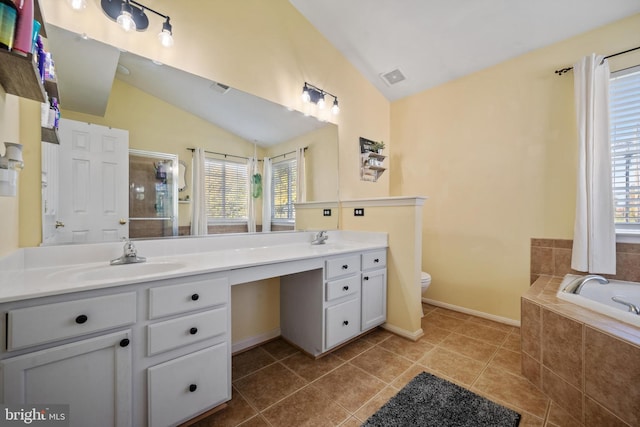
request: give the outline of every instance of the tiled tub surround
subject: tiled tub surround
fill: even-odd
[[[544,275],[557,276],[561,277],[567,274],[574,274],[583,275],[584,273],[571,269],[572,240],[558,239],[549,239],[531,238],[531,244],[530,283],[534,283],[539,276]],[[606,277],[626,281],[640,282],[640,244],[620,243],[616,243],[616,257],[617,261],[616,271],[617,275],[605,275]]]
[[[562,281],[562,277],[541,275],[522,297],[521,318],[522,374],[578,421],[587,426],[640,426],[640,328],[622,322],[557,298],[556,293]]]

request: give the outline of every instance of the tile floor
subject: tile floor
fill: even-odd
[[[553,404],[520,374],[520,332],[518,328],[449,310],[424,304],[426,315],[422,321],[424,335],[417,343],[394,335],[382,329],[378,329],[316,361],[279,339],[234,356],[232,360],[233,395],[227,408],[195,423],[193,427],[254,426],[359,426],[421,371],[428,371],[517,411],[522,415],[520,426],[570,427],[580,425],[562,410]]]

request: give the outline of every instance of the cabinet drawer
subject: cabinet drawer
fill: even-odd
[[[357,293],[360,287],[360,279],[359,275],[354,275],[344,279],[335,280],[326,283],[326,289],[325,300],[330,301],[350,295]]]
[[[326,350],[357,335],[360,331],[360,301],[357,297],[353,299],[333,306],[326,309],[325,323],[326,343]]]
[[[367,269],[386,267],[386,250],[381,250],[379,251],[371,252],[362,254],[362,270],[369,270]]]
[[[121,294],[104,296],[43,305],[8,311],[8,325],[7,347],[8,351],[78,336],[112,328],[133,324],[136,320],[136,294],[133,292]]]
[[[326,279],[330,279],[354,273],[360,270],[360,255],[353,255],[332,259],[326,260],[325,268],[326,270]]]
[[[228,313],[226,307],[216,309],[207,311],[157,323],[148,326],[148,355],[150,356],[171,349],[187,345],[219,335],[223,335],[227,332],[228,318]]]
[[[227,303],[229,298],[229,290],[228,283],[226,278],[218,278],[197,281],[186,283],[151,288],[149,291],[149,318],[152,319],[169,315],[181,313]]]
[[[148,425],[154,427],[171,426],[191,418],[230,399],[229,351],[226,342],[155,366],[148,369]]]

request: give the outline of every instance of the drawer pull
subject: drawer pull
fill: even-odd
[[[374,263],[379,263],[380,262],[378,258],[376,258],[375,260],[374,258]]]
[[[346,270],[347,269],[350,267],[346,264],[344,264],[343,266],[342,264],[342,269]]]
[[[369,276],[364,276],[363,279],[367,281],[369,280]]]
[[[122,347],[126,347],[130,344],[130,340],[126,338],[124,339],[122,339],[119,344]]]
[[[343,322],[343,326],[348,326],[349,322],[348,320],[344,320]]]
[[[197,389],[197,385],[195,384],[190,384],[189,387],[189,391],[191,392],[195,392]]]
[[[87,323],[88,318],[86,315],[80,315],[75,318],[75,322],[78,324],[84,324],[86,321]]]
[[[349,286],[344,286],[343,289],[343,291],[348,291],[349,290]]]
[[[196,327],[191,327],[193,328],[190,328],[189,332],[192,336],[193,335],[197,334],[198,330]]]
[[[195,293],[191,295],[191,300],[193,301],[197,301],[199,298],[199,294]]]

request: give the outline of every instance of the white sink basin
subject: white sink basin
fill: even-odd
[[[81,281],[102,280],[113,280],[166,273],[184,268],[186,264],[175,262],[147,262],[143,263],[137,263],[117,265],[102,265],[62,271],[55,274],[56,276],[63,275],[69,279]]]

